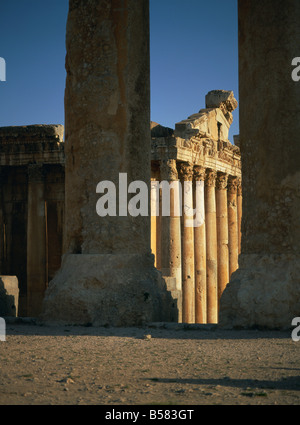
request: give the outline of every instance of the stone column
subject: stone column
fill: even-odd
[[[300,184],[300,145],[299,141],[300,127],[300,83],[292,80],[292,73],[295,67],[291,66],[293,58],[299,57],[300,33],[300,2],[296,0],[239,0],[239,61],[240,143],[243,167],[243,207],[242,230],[242,250],[239,260],[239,269],[233,276],[223,295],[221,303],[221,325],[226,326],[236,326],[245,327],[258,326],[283,329],[291,327],[292,318],[299,316],[300,306]]]
[[[229,176],[228,181],[228,188],[227,192],[228,202],[228,231],[229,241],[228,245],[229,251],[229,277],[237,270],[238,266],[238,254],[239,256],[238,247],[238,225],[237,202],[237,189],[238,181],[237,177]]]
[[[194,323],[195,319],[195,273],[194,250],[194,228],[190,225],[190,221],[194,219],[190,212],[193,210],[193,192],[192,188],[193,172],[193,166],[188,163],[181,163],[179,166],[179,170],[183,196],[182,201],[183,206],[181,231],[182,237],[182,298],[183,296],[182,319],[183,323]]]
[[[210,325],[218,322],[218,272],[217,239],[216,209],[215,187],[217,174],[213,169],[207,169],[205,184],[205,205],[206,227],[206,252],[207,258],[206,262],[207,272],[207,321]]]
[[[160,188],[158,193],[159,211],[159,216],[157,217],[156,224],[157,233],[156,234],[156,268],[161,271],[162,257],[162,208],[161,210],[162,202],[162,195],[161,190]],[[161,181],[160,177],[159,179],[159,183]]]
[[[96,0],[70,0],[66,41],[67,53],[66,64],[67,76],[65,98],[65,147],[66,159],[64,256],[61,269],[49,286],[44,306],[43,320],[77,324],[90,323],[96,325],[131,326],[153,321],[169,319],[166,285],[159,272],[154,268],[154,257],[151,253],[150,240],[150,121],[149,0],[112,0],[108,2]],[[136,211],[139,202],[146,211]],[[105,204],[109,211],[104,210]]]
[[[1,168],[0,166],[0,274],[4,274],[5,266],[5,250],[6,252],[5,245],[6,245],[5,240],[5,219],[4,198],[3,189],[5,185],[6,178],[5,177],[5,173],[2,166]]]
[[[179,214],[180,198],[178,175],[176,164],[176,160],[163,160],[160,167],[161,177],[161,182],[167,182],[170,186],[170,214],[167,216],[162,216],[161,219],[162,224],[161,229],[162,250],[161,259],[161,271],[164,276],[176,277],[176,290],[182,290],[181,261],[181,229],[180,222],[181,218]],[[164,195],[164,190],[162,187],[163,195],[162,202],[168,201],[168,194]]]
[[[242,182],[241,178],[238,178],[237,195],[237,205],[238,225],[238,239],[239,255],[241,252],[241,244],[242,230],[241,232],[242,224]]]
[[[195,266],[195,323],[203,324],[207,323],[207,298],[206,275],[206,244],[205,221],[205,210],[204,187],[204,183],[206,172],[205,167],[195,166],[194,169],[194,178],[195,182],[194,191],[194,204],[199,215],[199,220],[194,228],[194,244]]]
[[[228,175],[219,171],[217,175],[216,186],[216,200],[217,222],[218,264],[218,303],[226,286],[229,282],[229,264],[228,241],[228,225],[227,202],[227,187]]]
[[[46,230],[45,207],[45,196],[44,173],[43,166],[39,164],[28,164],[28,205],[27,228],[27,315],[30,317],[37,317],[41,313],[43,300],[47,286],[46,265]]]
[[[151,251],[155,258],[155,265],[157,268],[157,215],[156,215],[157,207],[157,205],[159,209],[159,190],[157,194],[157,190],[156,186],[158,182],[157,182],[156,178],[151,178]]]

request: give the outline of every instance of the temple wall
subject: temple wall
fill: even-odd
[[[25,126],[23,127],[5,127],[0,129],[0,173],[1,181],[0,200],[1,204],[0,217],[0,271],[1,275],[17,276],[19,287],[19,308],[18,315],[23,316],[35,316],[39,314],[43,297],[49,281],[60,267],[61,262],[64,207],[64,171],[63,126]]]

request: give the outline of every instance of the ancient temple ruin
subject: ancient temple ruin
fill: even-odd
[[[111,0],[101,9],[98,0],[70,0],[67,34],[66,126],[64,144],[61,126],[44,126],[2,128],[0,132],[1,195],[0,226],[0,289],[11,288],[15,281],[9,277],[18,275],[20,292],[19,315],[40,315],[44,322],[103,325],[130,326],[155,321],[181,321],[191,323],[218,323],[222,326],[288,328],[300,309],[299,235],[300,177],[299,119],[300,85],[291,78],[291,61],[299,54],[300,26],[300,5],[298,0],[286,0],[283,9],[281,0],[239,0],[239,22],[240,136],[236,139],[240,145],[243,165],[243,177],[239,147],[229,144],[228,133],[236,103],[232,92],[214,91],[207,94],[205,109],[176,124],[174,132],[152,122],[150,135],[149,0],[128,0],[124,9],[121,0]],[[95,189],[100,180],[117,181],[120,172],[127,173],[129,181],[139,180],[146,183],[155,195],[151,199],[151,209],[159,213],[148,217],[106,217],[100,220],[95,211],[97,196]],[[160,195],[155,182],[191,182],[182,211],[165,215],[160,213]],[[196,205],[201,218],[197,227],[188,226],[189,212]],[[171,205],[179,203],[174,188],[170,193]],[[241,185],[243,189],[243,215]]]
[[[238,147],[231,144],[228,139],[228,132],[232,119],[232,112],[237,106],[233,93],[219,90],[208,93],[206,100],[206,108],[177,124],[173,131],[151,122],[151,181],[192,180],[205,182],[201,209],[205,215],[202,225],[194,228],[186,228],[181,224],[182,216],[174,217],[172,210],[170,217],[162,216],[160,203],[160,213],[151,216],[151,248],[155,258],[155,265],[161,272],[171,293],[174,306],[169,320],[193,323],[217,323],[219,300],[231,274],[238,266],[241,212],[241,161]],[[1,197],[1,275],[17,275],[19,286],[19,315],[34,317],[40,315],[46,288],[60,268],[63,251],[63,238],[65,202],[65,173],[64,128],[60,125],[39,125],[35,126],[0,128]],[[159,199],[152,196],[152,208],[156,208]]]
[[[156,266],[166,278],[174,298],[178,297],[181,307],[178,319],[186,323],[218,323],[219,301],[232,273],[237,269],[241,236],[242,200],[241,161],[239,147],[231,144],[228,139],[228,132],[233,119],[232,112],[238,106],[232,92],[217,90],[208,93],[206,97],[206,108],[176,124],[174,131],[152,123],[152,166],[151,180],[160,182],[189,181],[193,182],[193,192],[190,197],[191,209],[196,205],[195,192],[197,182],[203,183],[198,207],[203,218],[197,226],[188,228],[185,224],[185,213],[180,215],[172,210],[170,216],[163,216],[161,211],[157,217],[152,216],[151,246],[156,259]],[[171,190],[172,205],[179,194]],[[160,208],[162,203],[160,194]]]

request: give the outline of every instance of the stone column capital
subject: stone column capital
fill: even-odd
[[[205,167],[199,166],[194,166],[194,177],[195,181],[205,181],[206,171]]]
[[[35,182],[40,183],[44,182],[45,175],[45,171],[43,167],[43,164],[28,164],[27,170],[28,174],[28,178],[29,182]]]
[[[237,194],[238,196],[242,196],[242,180],[243,179],[239,178],[237,180]]]
[[[228,178],[228,182],[227,189],[228,187],[228,192],[232,194],[236,194],[237,193],[238,185],[238,178],[235,176],[229,176]]]
[[[160,163],[160,167],[161,179],[163,181],[174,181],[178,180],[178,173],[176,165],[176,160],[170,159],[166,160],[162,160]]]
[[[217,173],[215,170],[211,169],[207,169],[206,172],[205,185],[208,187],[215,187],[216,183]]]
[[[228,180],[228,175],[227,173],[219,172],[217,173],[216,184],[216,188],[219,190],[225,190],[227,188]]]
[[[193,165],[190,163],[186,162],[179,164],[179,172],[180,178],[184,181],[192,181],[193,177]]]

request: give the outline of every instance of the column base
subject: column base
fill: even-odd
[[[221,298],[220,307],[219,326],[229,328],[248,328],[287,329],[291,328],[292,318],[300,316],[300,255],[279,254],[277,255],[253,255],[241,255],[239,258],[239,269],[234,273]]]
[[[39,318],[45,323],[78,325],[109,326],[121,327],[142,325],[155,321],[171,321],[173,304],[171,293],[167,291],[166,285],[159,271],[154,268],[154,255],[109,255],[67,254],[63,259],[62,268],[50,283],[45,295],[42,314]]]

